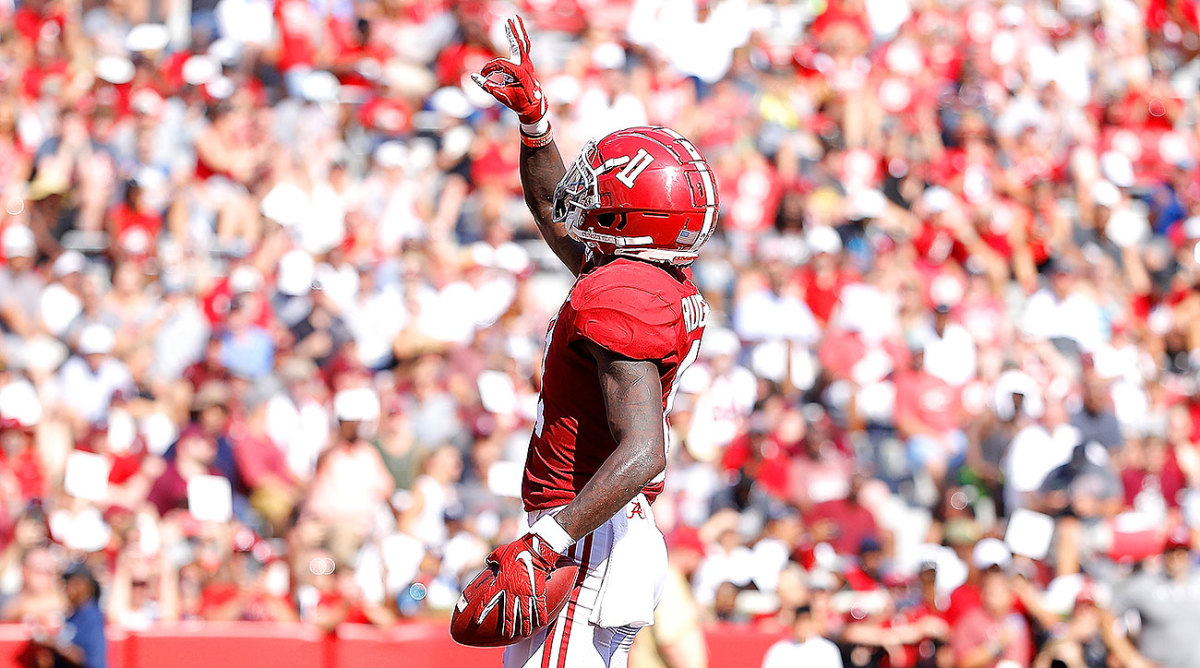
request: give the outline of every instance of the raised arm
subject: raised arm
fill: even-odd
[[[580,273],[584,258],[584,245],[568,236],[565,222],[555,221],[552,215],[553,191],[566,170],[554,140],[546,145],[537,149],[523,143],[520,156],[520,174],[526,202],[544,239],[559,259],[576,275]]]
[[[568,237],[565,223],[553,219],[553,197],[555,188],[565,173],[565,166],[555,142],[548,116],[548,106],[529,56],[530,41],[522,19],[518,16],[507,20],[505,28],[511,56],[490,61],[471,79],[505,106],[517,113],[521,124],[520,174],[526,202],[543,237],[553,251],[574,275],[580,273],[584,257],[583,244]]]

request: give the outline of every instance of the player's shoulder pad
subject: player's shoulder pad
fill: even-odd
[[[665,359],[676,349],[681,323],[682,311],[669,282],[674,280],[661,269],[643,262],[618,260],[600,267],[585,275],[577,282],[570,294],[571,307],[576,312],[574,336],[590,340],[614,352],[633,359]]]

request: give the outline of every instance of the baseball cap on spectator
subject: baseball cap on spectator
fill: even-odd
[[[805,239],[813,255],[825,253],[828,254],[836,254],[841,252],[843,245],[840,237],[837,231],[827,226],[815,226],[807,231]]]
[[[982,529],[976,521],[969,518],[958,517],[947,520],[944,529],[945,541],[952,546],[962,546],[975,544],[982,534]]]
[[[471,115],[475,111],[460,87],[444,87],[434,92],[430,98],[430,104],[434,110],[452,118],[463,119]]]
[[[866,220],[879,218],[886,211],[886,197],[882,192],[876,189],[862,189],[855,193],[850,198],[847,215],[850,220]]]
[[[204,84],[205,93],[211,97],[220,100],[228,98],[236,91],[236,86],[232,79],[223,75],[219,75]]]
[[[447,522],[462,522],[467,516],[466,507],[461,501],[455,501],[447,504],[443,511],[443,519]]]
[[[375,162],[381,167],[386,169],[401,168],[407,164],[408,160],[408,151],[406,145],[398,141],[389,141],[381,144],[375,149],[374,156]]]
[[[552,77],[543,84],[544,91],[551,103],[556,105],[569,104],[577,101],[583,90],[578,78],[571,76],[561,75]]]
[[[291,227],[297,224],[305,213],[305,204],[308,200],[306,194],[295,184],[288,182],[277,183],[264,197],[260,205],[260,211],[264,217],[284,227]]]
[[[809,589],[820,591],[834,591],[837,586],[837,577],[831,572],[823,568],[816,568],[809,572],[808,583]]]
[[[130,106],[133,111],[143,115],[157,117],[161,112],[165,103],[162,97],[157,93],[150,89],[139,89],[130,96]]]
[[[926,211],[930,214],[938,214],[946,211],[952,206],[954,199],[953,194],[946,188],[939,186],[935,186],[926,190],[922,196],[922,203]]]
[[[1109,208],[1114,207],[1120,200],[1120,193],[1117,187],[1109,181],[1103,180],[1093,185],[1091,191],[1093,200],[1097,205]]]
[[[706,332],[700,348],[701,354],[707,359],[728,356],[736,356],[741,349],[741,343],[736,333],[726,328],[715,328]]]
[[[230,289],[236,294],[240,294],[257,291],[261,287],[263,279],[261,272],[252,266],[246,265],[240,265],[231,272],[229,280]]]
[[[99,57],[95,65],[95,72],[97,77],[110,83],[119,85],[127,83],[133,79],[135,72],[135,67],[129,59],[123,56],[110,56]]]
[[[139,24],[131,28],[125,39],[125,47],[128,51],[136,53],[161,51],[168,45],[170,38],[169,29],[163,24]]]
[[[1184,221],[1183,226],[1184,236],[1189,239],[1200,239],[1200,216],[1191,216]]]
[[[858,553],[861,555],[878,552],[882,552],[882,545],[876,537],[868,535],[862,538],[858,547]]]
[[[52,265],[52,273],[55,278],[61,278],[73,274],[82,272],[86,264],[86,260],[82,254],[74,250],[67,250],[56,259]]]
[[[242,44],[236,40],[227,37],[223,37],[214,41],[208,48],[207,53],[223,65],[234,65],[240,60],[244,49]]]
[[[340,89],[340,85],[336,77],[329,72],[318,70],[309,73],[303,78],[300,84],[300,93],[307,101],[319,103],[337,101]]]
[[[115,336],[111,329],[101,324],[89,324],[81,331],[78,342],[78,350],[81,355],[102,355],[111,353],[115,344]]]
[[[1012,553],[1004,542],[995,538],[988,537],[980,540],[975,546],[972,552],[972,565],[979,570],[986,570],[996,567],[1006,570],[1012,561]]]
[[[1119,247],[1132,247],[1146,240],[1151,232],[1147,217],[1129,209],[1117,209],[1111,216],[1105,229],[1106,236]]]
[[[1178,132],[1170,132],[1163,135],[1158,144],[1158,151],[1165,163],[1177,168],[1186,169],[1194,166],[1189,145],[1187,139]]]
[[[378,419],[380,412],[379,396],[372,389],[363,387],[340,390],[334,397],[334,412],[337,419],[343,422],[370,422]]]
[[[596,46],[592,51],[591,62],[597,68],[603,70],[624,70],[626,63],[626,57],[625,50],[618,44],[614,42],[605,42]]]
[[[929,331],[921,329],[913,329],[904,333],[904,341],[907,348],[911,354],[923,354],[927,345],[932,342],[933,336]]]
[[[188,293],[191,288],[191,283],[188,277],[181,272],[173,271],[166,271],[161,273],[159,278],[161,287],[164,295],[176,295]]]
[[[1074,275],[1078,273],[1078,268],[1074,261],[1063,257],[1055,257],[1050,260],[1047,270],[1048,274],[1053,275]]]
[[[315,274],[315,264],[312,256],[302,250],[292,250],[285,254],[279,262],[276,284],[280,293],[290,296],[304,296],[310,292]]]
[[[1101,156],[1101,170],[1105,177],[1114,185],[1121,188],[1128,188],[1134,184],[1134,172],[1132,163],[1124,154],[1114,151],[1108,151]]]
[[[28,201],[40,201],[53,196],[61,196],[66,194],[70,187],[70,183],[68,175],[57,169],[40,171],[29,185],[27,195]]]
[[[213,407],[227,407],[229,403],[231,396],[228,386],[225,383],[217,381],[210,381],[205,383],[200,387],[193,400],[193,410],[198,412],[206,410]]]
[[[32,386],[25,383],[8,383],[0,387],[0,423],[21,428],[28,429],[35,427],[40,423],[43,413],[41,402]]]
[[[77,579],[85,580],[90,588],[92,600],[99,599],[100,593],[100,586],[98,581],[85,562],[74,562],[64,571],[61,577],[64,583]]]
[[[949,275],[943,274],[934,279],[930,285],[930,294],[935,304],[935,308],[945,307],[945,313],[961,302],[963,295],[963,287],[960,281]]]
[[[314,362],[306,358],[297,356],[293,356],[282,362],[279,366],[278,374],[281,381],[287,384],[302,383],[315,376],[319,370]]]
[[[200,86],[204,85],[220,76],[221,69],[219,61],[214,57],[207,55],[193,55],[184,62],[182,69],[182,77],[185,83],[194,86]]]
[[[5,229],[0,239],[0,245],[6,258],[23,257],[31,257],[35,254],[36,242],[32,230],[24,225],[13,225]]]
[[[1011,369],[1001,374],[994,385],[993,394],[993,406],[998,416],[1004,419],[1011,419],[1014,415],[1015,406],[1013,399],[1013,395],[1019,395],[1023,398],[1022,405],[1022,412],[1031,417],[1040,417],[1044,409],[1041,389],[1031,376],[1018,369]]]

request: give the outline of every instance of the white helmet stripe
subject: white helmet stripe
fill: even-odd
[[[716,210],[714,193],[715,189],[711,173],[707,166],[703,166],[698,170],[704,187],[706,204],[704,222],[700,233],[692,246],[692,250],[697,250],[709,237],[712,233],[713,229]]]
[[[679,144],[681,144],[693,160],[701,160],[703,159],[693,144],[686,138],[675,130],[665,127],[661,127],[662,130],[676,139]]]

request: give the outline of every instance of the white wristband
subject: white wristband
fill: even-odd
[[[541,119],[532,124],[521,123],[520,128],[522,133],[530,137],[537,137],[545,134],[550,128],[549,114],[544,114]]]
[[[533,524],[530,531],[537,536],[559,554],[564,554],[576,542],[551,515],[546,515]]]

